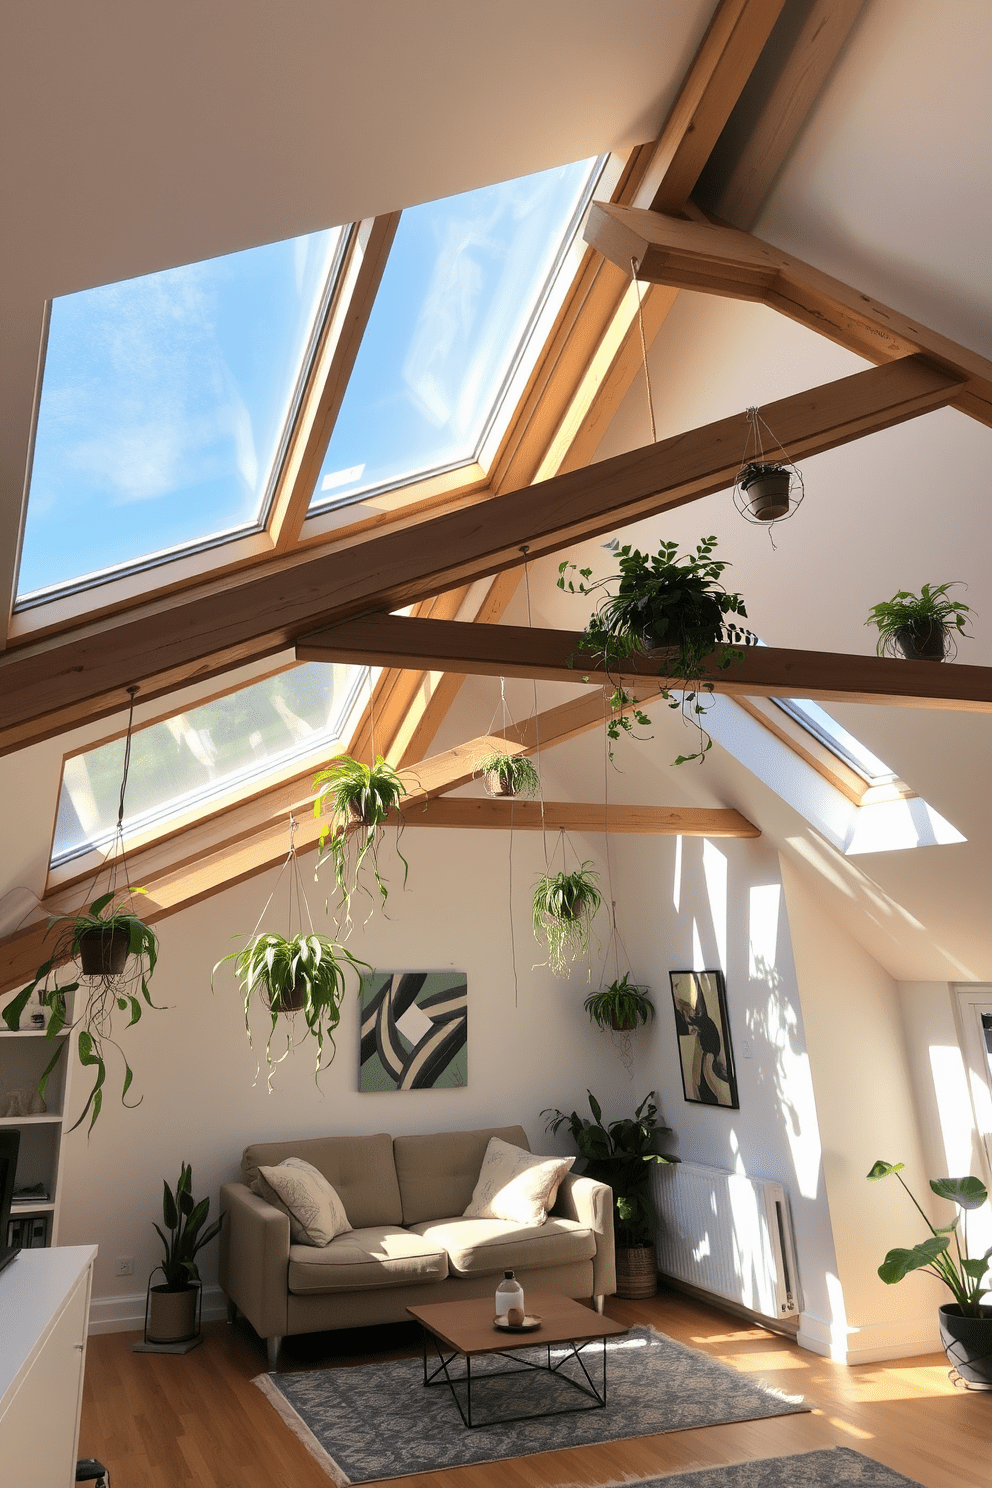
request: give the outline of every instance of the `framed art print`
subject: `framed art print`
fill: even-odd
[[[467,980],[465,972],[375,971],[363,977],[361,989],[361,1034],[359,1086],[360,1092],[450,1088],[467,1086]]]
[[[671,971],[670,975],[685,1101],[739,1109],[738,1091],[731,1044],[724,977],[720,970],[712,971]]]

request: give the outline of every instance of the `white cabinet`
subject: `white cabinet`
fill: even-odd
[[[83,1246],[23,1251],[0,1275],[0,1488],[70,1488],[75,1478],[89,1308],[95,1247]]]
[[[11,1206],[11,1221],[23,1221],[19,1242],[24,1246],[57,1244],[64,1127],[67,1113],[68,1083],[73,1049],[67,1048],[49,1079],[46,1091],[47,1113],[16,1117],[0,1116],[0,1128],[17,1128],[21,1134],[16,1179],[17,1187],[43,1184],[49,1198]],[[0,1024],[0,1096],[24,1089],[36,1089],[40,1077],[55,1051],[56,1042],[47,1038],[43,1029],[12,1032]],[[65,1042],[71,1035],[65,1030],[57,1042]],[[8,1236],[2,1235],[0,1245],[8,1244]]]

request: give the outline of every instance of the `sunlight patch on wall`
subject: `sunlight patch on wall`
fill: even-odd
[[[844,851],[846,856],[964,842],[968,839],[919,796],[905,799],[869,804],[857,808]]]
[[[929,1052],[930,1062],[941,1129],[941,1135],[947,1174],[964,1174],[970,1171],[972,1160],[973,1129],[974,1119],[962,1054],[958,1046],[931,1046]]]
[[[720,968],[726,972],[727,960],[727,887],[728,868],[727,857],[707,838],[703,845],[703,868]]]
[[[749,896],[749,975],[752,980],[765,980],[776,966],[781,884],[752,886]]]
[[[683,862],[683,838],[681,835],[676,838],[673,883],[673,904],[677,914],[680,910],[682,868]]]

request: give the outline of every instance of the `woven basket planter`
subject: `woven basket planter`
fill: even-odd
[[[616,1247],[617,1298],[635,1300],[654,1296],[657,1292],[658,1278],[656,1254],[653,1247]]]

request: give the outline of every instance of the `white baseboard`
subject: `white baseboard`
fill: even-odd
[[[89,1334],[99,1334],[143,1330],[145,1318],[146,1292],[108,1297],[92,1297],[90,1309]],[[201,1318],[203,1322],[225,1318],[227,1314],[227,1299],[218,1284],[210,1284],[203,1287]]]
[[[804,1312],[800,1317],[797,1341],[800,1346],[814,1353],[848,1365],[862,1364],[909,1357],[941,1351],[937,1314],[934,1312],[923,1317],[901,1321],[891,1321],[857,1327],[833,1324]]]

